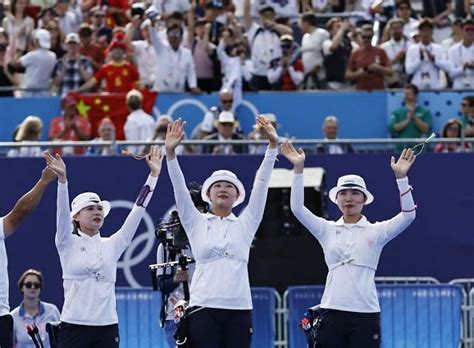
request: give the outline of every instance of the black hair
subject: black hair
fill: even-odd
[[[415,95],[418,95],[419,93],[419,89],[416,85],[412,84],[406,84],[404,87],[404,89],[408,89],[412,90]]]
[[[303,14],[301,19],[303,23],[304,21],[312,26],[316,27],[318,23],[317,20],[317,18],[314,13],[310,12],[307,12]]]
[[[167,34],[171,31],[175,30],[179,30],[181,37],[183,36],[183,31],[182,27],[176,24],[174,25],[173,25],[167,28]]]

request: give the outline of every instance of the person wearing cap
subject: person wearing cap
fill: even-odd
[[[125,249],[130,245],[154,191],[161,169],[163,155],[156,146],[152,146],[150,154],[145,157],[150,173],[132,209],[120,229],[109,237],[103,237],[100,231],[111,208],[110,202],[101,199],[97,193],[85,192],[75,196],[69,209],[69,197],[66,165],[59,155],[54,156],[49,153],[44,155],[48,168],[52,170],[58,178],[57,201],[57,229],[55,241],[59,256],[63,275],[64,299],[58,337],[58,348],[91,348],[95,347],[108,348],[119,348],[119,335],[115,296],[115,286],[118,261]]]
[[[448,51],[450,70],[450,75],[453,81],[453,89],[474,89],[474,19],[467,19],[462,24],[462,41],[452,46]]]
[[[271,63],[270,68],[267,73],[268,82],[273,85],[274,89],[288,91],[293,90],[297,90],[303,81],[304,77],[302,60],[294,55],[294,40],[292,35],[281,35],[280,42],[281,40],[282,57]]]
[[[15,348],[35,348],[36,346],[27,331],[26,325],[34,325],[38,328],[39,336],[44,347],[50,347],[50,339],[46,329],[47,322],[57,322],[60,318],[60,313],[56,305],[46,302],[40,300],[40,295],[44,286],[44,280],[42,272],[34,269],[27,269],[20,277],[18,281],[18,288],[23,299],[19,306],[12,310],[11,315],[14,322],[14,333],[13,340]]]
[[[9,348],[13,347],[13,319],[10,314],[9,299],[8,259],[5,244],[5,239],[12,235],[22,222],[36,207],[39,203],[47,186],[54,180],[54,174],[50,169],[46,168],[42,171],[41,177],[32,189],[18,200],[13,209],[7,214],[0,217],[0,347]]]
[[[127,44],[123,33],[116,33],[112,41],[106,50],[110,56],[111,61],[105,64],[96,72],[94,76],[76,90],[78,92],[84,92],[97,85],[103,80],[105,81],[104,91],[111,93],[128,93],[131,89],[136,88],[139,81],[139,74],[137,68],[132,64],[126,60]]]
[[[82,141],[89,140],[91,136],[91,125],[87,118],[79,116],[77,109],[77,99],[70,95],[66,95],[61,101],[61,107],[63,111],[62,115],[54,118],[50,121],[48,136],[50,141]],[[62,147],[54,147],[53,152],[65,155],[73,155],[71,154],[80,155],[85,152],[85,147],[68,147],[64,146]]]
[[[278,136],[276,131],[268,120],[260,116],[257,120],[261,131],[269,140],[269,145],[261,165],[257,172],[250,198],[247,206],[237,218],[231,210],[244,201],[246,193],[243,184],[233,172],[226,170],[216,170],[205,180],[201,192],[202,200],[211,204],[210,212],[203,214],[195,207],[187,188],[183,174],[176,158],[175,150],[184,136],[184,123],[179,119],[169,126],[165,142],[168,172],[172,182],[177,208],[182,224],[190,242],[196,265],[190,289],[189,339],[193,348],[211,348],[230,347],[249,348],[251,344],[252,328],[252,303],[248,273],[248,260],[251,244],[263,216],[267,195],[269,181],[277,154]]]
[[[286,34],[292,34],[291,28],[285,25],[275,22],[275,10],[270,6],[262,7],[259,12],[261,24],[254,23],[251,13],[251,9],[250,0],[244,0],[244,27],[246,31],[246,35],[251,51],[251,59],[254,67],[252,82],[253,87],[259,90],[270,90],[271,86],[267,77],[267,73],[271,62],[281,57],[282,53],[280,43],[280,36]]]
[[[218,140],[222,141],[237,140],[244,140],[245,138],[242,134],[236,132],[237,121],[236,120],[233,112],[229,111],[221,111],[217,120],[217,132],[212,133],[204,138],[204,140]],[[234,145],[232,144],[205,144],[202,152],[217,155],[227,155],[247,153],[248,151],[247,146],[243,144]]]
[[[132,90],[126,94],[126,104],[131,113],[127,117],[127,119],[124,125],[124,129],[125,139],[128,140],[144,141],[152,138],[155,130],[155,122],[152,116],[146,113],[142,108],[143,96],[141,92],[137,90]],[[144,146],[136,145],[129,145],[127,148],[129,152],[136,154],[140,154],[143,152]]]
[[[56,87],[58,91],[58,94],[62,95],[77,89],[88,80],[91,78],[94,72],[90,59],[87,57],[80,54],[80,39],[78,33],[69,33],[66,37],[65,41],[67,53],[57,62],[52,74],[53,79],[53,83]]]
[[[325,88],[325,82],[326,76],[324,66],[322,46],[324,41],[330,38],[330,33],[326,30],[318,27],[318,21],[314,13],[310,12],[304,14],[301,18],[300,27],[303,34],[301,47],[303,68],[304,67],[305,80],[304,84],[306,89],[321,89]]]
[[[51,74],[56,63],[56,55],[49,50],[51,46],[51,35],[46,29],[39,29],[34,32],[33,45],[35,49],[20,57],[16,61],[11,64],[13,69],[18,69],[25,68],[24,81],[24,87],[28,90],[24,92],[23,96],[46,96],[50,95],[50,82]]]
[[[409,46],[406,54],[405,63],[405,69],[407,74],[412,75],[411,83],[415,85],[420,89],[441,89],[440,77],[440,71],[449,72],[449,65],[446,53],[442,46],[432,42],[433,32],[433,24],[431,20],[427,18],[422,18],[419,23],[419,28],[420,42]]]
[[[375,196],[367,189],[364,179],[357,175],[345,175],[339,178],[336,186],[329,191],[329,199],[337,205],[343,216],[336,221],[330,221],[315,215],[304,206],[304,191],[303,174],[305,154],[301,148],[296,150],[290,141],[281,145],[282,154],[294,165],[294,172],[290,203],[292,212],[319,242],[323,250],[329,271],[323,295],[321,300],[322,320],[317,337],[318,347],[359,348],[375,348],[381,345],[380,308],[374,279],[382,249],[391,240],[396,237],[410,225],[416,216],[416,210],[407,176],[407,173],[417,157],[411,149],[404,149],[397,161],[392,155],[390,164],[395,176],[400,195],[401,213],[386,221],[371,223],[362,213],[364,206],[373,202]]]

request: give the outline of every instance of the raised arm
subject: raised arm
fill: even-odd
[[[189,238],[194,230],[194,225],[202,222],[203,217],[194,205],[186,185],[184,177],[176,157],[176,149],[184,137],[184,129],[185,123],[178,119],[168,126],[165,140],[165,144],[168,172],[173,188],[177,209],[182,223]]]
[[[23,220],[36,208],[40,201],[48,184],[55,179],[55,174],[47,167],[43,169],[41,177],[31,190],[22,196],[17,202],[14,207],[3,219],[5,239],[12,234]]]
[[[145,158],[150,169],[150,173],[138,196],[136,201],[132,209],[121,228],[109,238],[115,243],[115,254],[117,260],[121,255],[130,244],[134,236],[142,218],[145,213],[146,208],[150,201],[154,192],[159,175],[161,171],[164,154],[160,150],[159,146],[153,145],[150,150],[150,152]]]
[[[295,216],[318,240],[322,245],[328,223],[326,220],[315,215],[308,209],[304,205],[304,178],[303,173],[305,157],[304,151],[300,147],[297,151],[291,142],[287,141],[281,145],[281,153],[294,165],[294,174],[291,192],[290,204],[292,212]]]
[[[378,236],[378,240],[379,244],[384,245],[394,238],[406,229],[416,217],[416,207],[411,193],[412,189],[408,182],[407,173],[417,158],[412,149],[404,149],[397,160],[392,156],[391,159],[391,166],[397,180],[397,184],[400,194],[401,212],[393,218],[382,223],[385,224],[384,228]]]

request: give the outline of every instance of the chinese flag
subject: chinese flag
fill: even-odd
[[[126,93],[103,93],[91,94],[69,93],[78,100],[77,108],[80,115],[88,118],[91,124],[92,136],[97,137],[98,135],[97,128],[101,120],[106,117],[110,118],[114,124],[116,129],[116,136],[117,140],[124,140],[124,125],[130,112],[126,105]],[[139,91],[143,94],[143,102],[142,106],[143,110],[151,115],[158,92],[144,89]]]

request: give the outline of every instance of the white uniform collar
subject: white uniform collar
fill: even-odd
[[[223,218],[223,219],[227,219],[231,221],[236,221],[237,219],[237,218],[232,212],[231,214]],[[206,213],[205,216],[208,220],[209,220],[216,218],[220,218],[216,215],[211,213]]]
[[[98,238],[100,238],[100,231],[92,236],[89,235],[83,232],[78,229],[78,234],[82,237]]]
[[[336,227],[337,226],[343,226],[347,225],[361,227],[366,227],[369,223],[366,218],[366,217],[362,215],[362,216],[357,223],[353,224],[347,224],[344,220],[342,216],[335,222]]]

